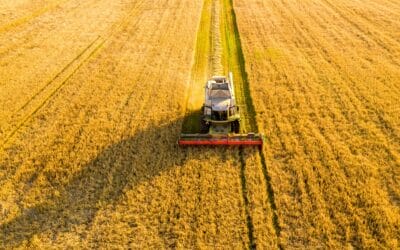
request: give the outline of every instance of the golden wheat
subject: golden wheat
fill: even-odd
[[[316,248],[341,248],[345,247],[368,248],[397,248],[399,244],[400,212],[399,208],[400,122],[399,117],[400,59],[400,26],[398,20],[400,5],[389,1],[287,1],[283,0],[255,1],[236,1],[235,9],[237,14],[240,33],[242,39],[253,99],[260,128],[267,135],[267,144],[264,150],[275,196],[280,228],[280,242],[285,247]]]
[[[0,64],[0,227],[0,248],[228,248],[239,249],[256,247],[261,249],[288,248],[398,248],[400,236],[400,174],[400,102],[400,5],[394,1],[296,0],[201,0],[195,1],[161,0],[80,1],[76,0],[26,1],[0,1]],[[233,71],[236,94],[242,117],[242,132],[262,132],[267,136],[262,150],[251,148],[178,148],[176,141],[186,120],[195,123],[203,101],[203,90],[206,79],[213,74],[224,74]]]

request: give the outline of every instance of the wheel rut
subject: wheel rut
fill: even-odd
[[[138,9],[134,8],[119,22],[114,24],[109,34],[101,35],[98,36],[91,42],[77,55],[69,62],[57,73],[36,93],[16,112],[19,117],[18,117],[13,125],[13,129],[9,131],[6,134],[0,145],[0,149],[4,149],[11,141],[14,137],[33,117],[41,109],[63,88],[80,68],[84,65],[96,54],[102,49],[107,42],[109,42],[114,35],[126,27],[131,19],[136,13]]]
[[[222,12],[223,14],[223,28],[222,28],[224,44],[224,63],[225,69],[233,72],[234,77],[236,94],[241,109],[242,125],[242,133],[254,132],[258,133],[259,131],[256,119],[256,113],[251,94],[249,81],[246,70],[244,54],[243,54],[239,31],[236,19],[236,15],[233,6],[233,0],[220,0],[223,4]],[[266,186],[265,187],[268,198],[267,201],[272,211],[272,223],[278,243],[276,247],[283,248],[279,243],[280,232],[281,230],[275,200],[275,196],[263,149],[259,148],[257,152],[259,156],[259,162]],[[250,243],[249,248],[253,249],[257,248],[257,243],[254,236],[254,226],[249,208],[249,201],[247,189],[247,183],[245,171],[246,169],[246,158],[255,149],[248,149],[240,148],[241,174],[243,194],[247,213],[249,214],[248,221],[249,239]]]

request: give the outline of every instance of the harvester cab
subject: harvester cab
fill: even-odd
[[[222,76],[214,76],[207,81],[205,88],[205,100],[201,111],[202,115],[200,121],[201,125],[201,129],[200,133],[190,134],[181,134],[180,138],[178,142],[180,146],[195,145],[255,145],[262,146],[263,142],[262,135],[254,133],[242,134],[240,132],[240,115],[239,108],[236,104],[235,94],[233,82],[233,77],[232,73],[229,73],[229,78]]]

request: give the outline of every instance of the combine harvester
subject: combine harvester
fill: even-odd
[[[208,81],[205,87],[205,101],[202,108],[201,129],[201,133],[191,134],[181,134],[178,144],[182,146],[203,145],[243,145],[262,146],[263,142],[263,135],[254,133],[240,134],[240,117],[239,108],[236,104],[232,73],[229,73],[229,80],[224,76],[214,76]]]

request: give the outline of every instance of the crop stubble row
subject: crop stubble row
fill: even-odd
[[[244,148],[239,150],[239,160],[241,163],[241,169],[242,189],[244,189],[244,198],[247,212],[251,243],[250,247],[267,248],[275,248],[281,246],[278,239],[280,229],[275,209],[274,192],[270,184],[270,178],[267,166],[264,159],[264,155],[255,148]],[[223,45],[224,49],[223,62],[225,70],[233,72],[237,102],[240,107],[241,119],[241,129],[243,133],[254,132],[259,132],[255,119],[256,115],[252,98],[249,87],[249,82],[247,76],[239,31],[237,25],[235,10],[233,7],[233,1],[229,0],[220,1],[223,6],[221,32],[223,35]]]

